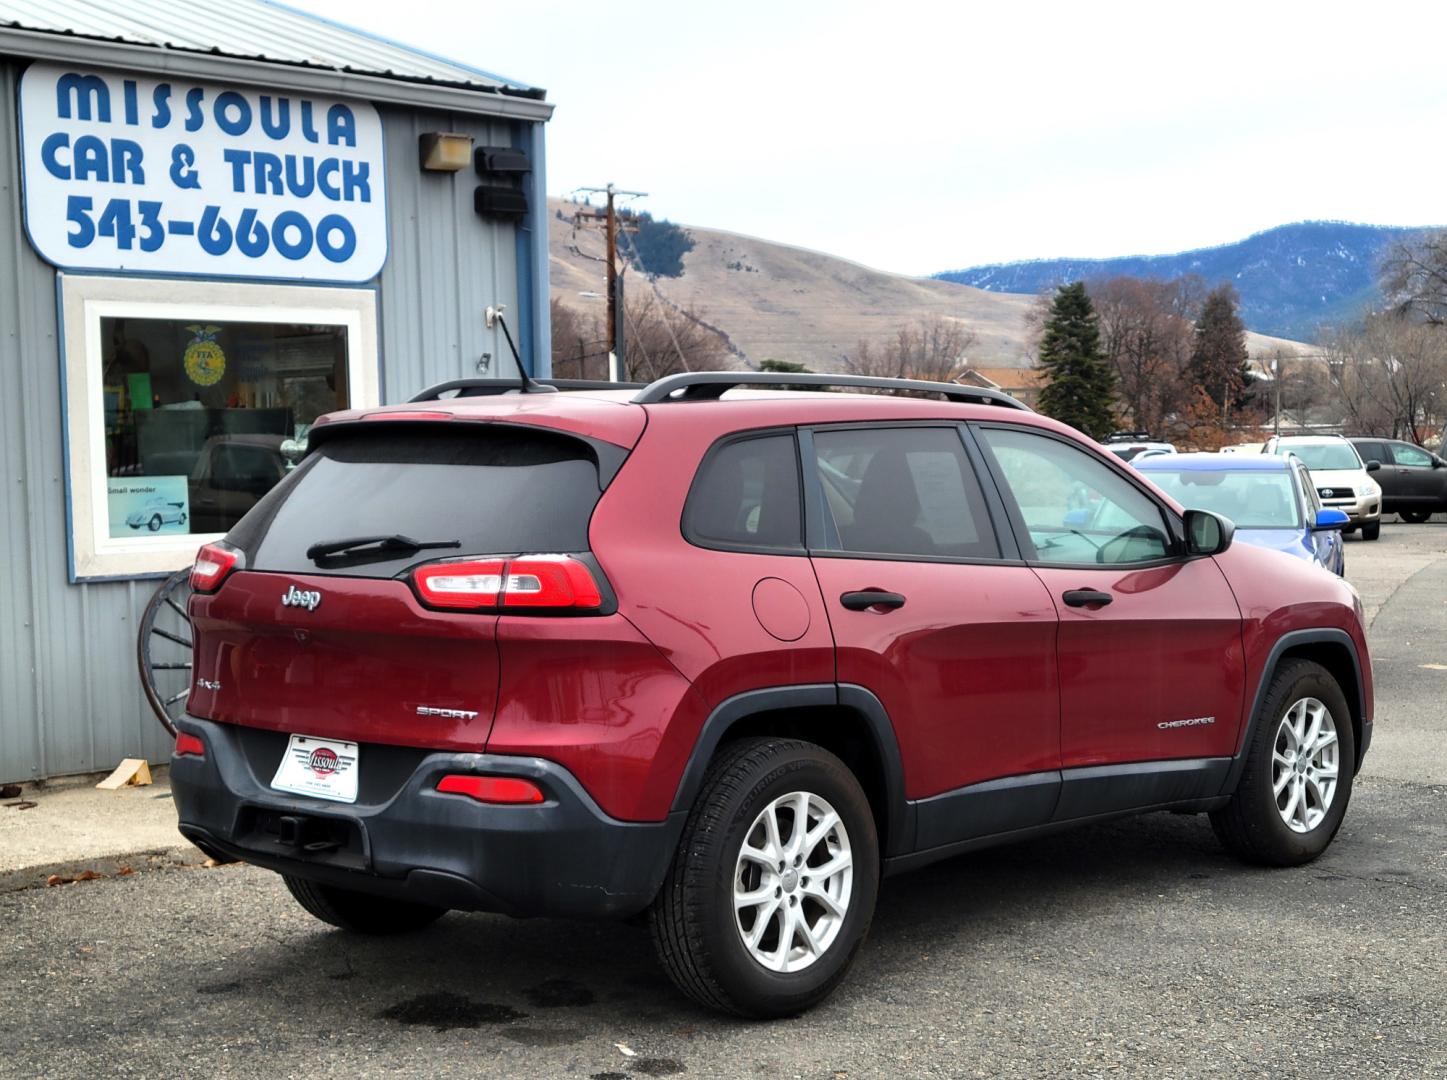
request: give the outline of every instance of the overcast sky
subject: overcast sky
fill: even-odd
[[[675,221],[727,229],[825,251],[892,271],[921,274],[989,261],[1167,252],[1225,242],[1286,222],[1322,218],[1409,225],[1447,222],[1447,76],[1440,53],[1447,36],[1447,5],[1432,3],[1076,3],[744,2],[622,2],[591,4],[538,0],[291,0],[297,6],[548,90],[558,109],[548,127],[548,185],[553,194],[610,181],[652,193],[641,206]]]

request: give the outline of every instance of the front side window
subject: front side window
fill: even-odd
[[[1305,506],[1312,522],[1315,522],[1316,514],[1323,508],[1315,485],[1312,481],[1309,470],[1303,466],[1295,470],[1298,484],[1300,485]]]
[[[797,453],[793,435],[772,435],[729,442],[711,453],[704,461],[690,491],[684,513],[683,535],[692,542],[707,547],[802,550],[801,501]]]
[[[201,543],[225,533],[292,470],[305,452],[308,430],[321,413],[377,403],[375,294],[367,290],[62,276],[70,466],[73,579],[159,573],[185,565]]]
[[[897,555],[947,559],[999,559],[1000,552],[977,479],[966,456],[958,431],[950,426],[816,431],[813,437],[817,470],[826,510],[826,547],[866,555]]]
[[[1392,448],[1392,454],[1396,465],[1410,467],[1432,467],[1432,457],[1428,452],[1417,447],[1402,443],[1393,443]]]
[[[1060,440],[1024,430],[986,427],[979,432],[994,456],[1040,562],[1052,564],[1115,564],[1147,562],[1167,557],[1173,549],[1163,516],[1156,503],[1106,464]]]

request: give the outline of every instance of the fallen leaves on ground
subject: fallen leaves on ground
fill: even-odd
[[[86,870],[78,874],[72,875],[51,874],[46,878],[46,885],[50,887],[101,879],[107,876],[92,870]]]

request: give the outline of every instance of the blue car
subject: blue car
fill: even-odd
[[[1253,545],[1278,550],[1342,575],[1344,564],[1342,529],[1350,519],[1342,510],[1322,507],[1308,468],[1293,455],[1235,455],[1198,453],[1154,456],[1134,461],[1134,467],[1187,508],[1213,511],[1230,519],[1236,526],[1235,539]]]

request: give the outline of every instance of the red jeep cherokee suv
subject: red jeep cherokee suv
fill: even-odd
[[[705,1005],[752,1016],[789,1015],[822,1000],[839,983],[867,933],[882,876],[983,846],[1145,810],[1205,811],[1225,846],[1253,862],[1282,866],[1314,859],[1338,831],[1372,728],[1372,677],[1355,590],[1332,575],[1275,552],[1232,543],[1228,520],[1183,508],[1080,434],[990,390],[848,377],[695,372],[635,389],[446,383],[406,405],[337,413],[317,421],[306,459],[219,543],[202,548],[192,573],[195,676],[171,769],[181,831],[206,852],[279,871],[299,904],[326,922],[366,934],[419,929],[450,909],[558,916],[650,916],[659,956],[678,987]],[[806,391],[832,385],[933,392],[934,398]]]

